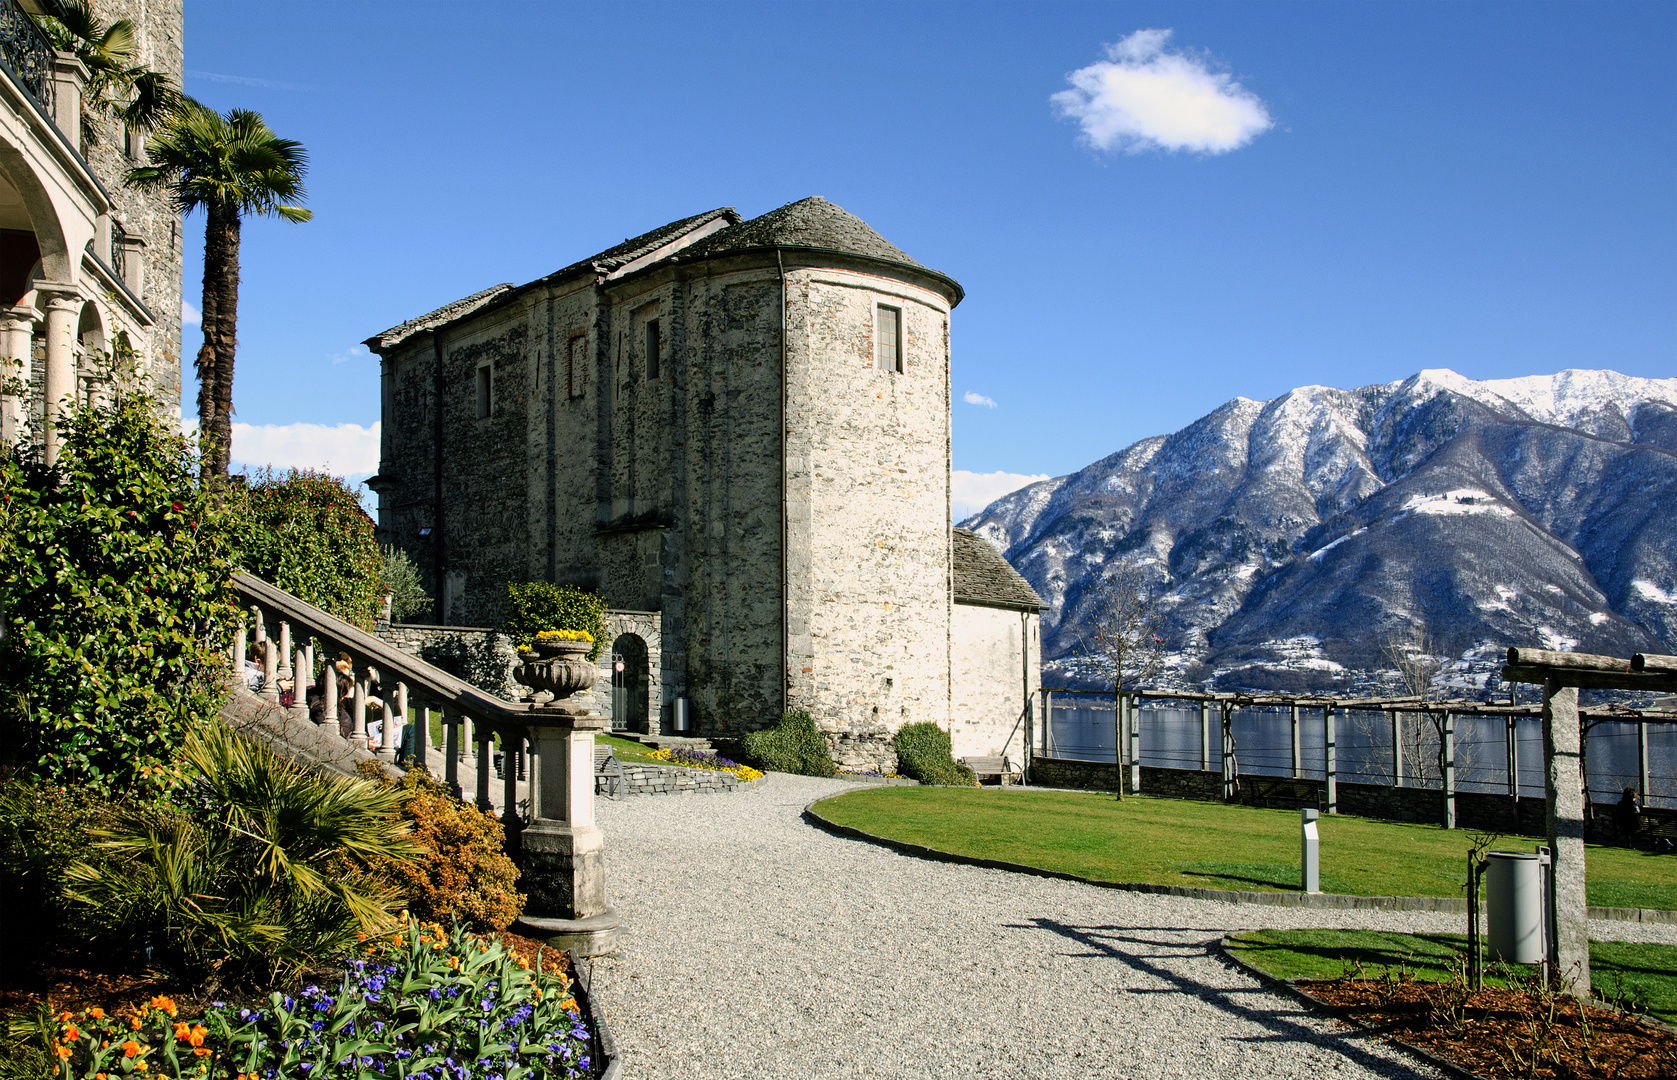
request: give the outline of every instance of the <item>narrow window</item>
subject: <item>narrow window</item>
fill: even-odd
[[[569,399],[583,398],[585,389],[587,350],[587,334],[579,334],[569,340],[567,355],[567,392]]]
[[[492,370],[490,364],[484,364],[476,368],[476,417],[480,420],[488,418],[492,415],[493,407],[492,386]]]
[[[903,371],[901,340],[901,309],[879,305],[877,309],[876,344],[876,361],[879,369],[899,373]]]
[[[660,376],[660,364],[661,342],[660,325],[658,319],[646,322],[646,376],[649,381],[658,380]]]

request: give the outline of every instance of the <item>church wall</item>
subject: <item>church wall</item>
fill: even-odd
[[[1027,698],[1040,689],[1040,618],[1034,611],[1023,618],[1017,610],[957,603],[953,607],[952,638],[953,691],[950,724],[954,756],[994,756],[1006,752],[1015,763],[1023,759],[1023,727],[1014,730]],[[1022,630],[1029,647],[1028,659],[1021,654]]]
[[[791,304],[794,343],[789,456],[793,588],[789,606],[792,665],[792,708],[806,708],[832,737],[840,763],[860,766],[893,761],[887,740],[905,722],[948,722],[950,685],[949,402],[946,300],[929,291],[871,274],[829,269],[796,271]],[[880,371],[874,359],[875,307],[878,302],[901,308],[905,324],[905,371]]]

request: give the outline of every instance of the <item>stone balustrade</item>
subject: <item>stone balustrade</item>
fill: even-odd
[[[521,932],[586,954],[614,949],[618,922],[604,889],[603,840],[594,822],[593,733],[608,726],[609,718],[560,701],[543,706],[508,701],[483,691],[259,579],[236,573],[233,582],[249,616],[234,632],[231,652],[237,669],[253,651],[262,674],[261,696],[274,706],[281,705],[281,682],[292,683],[291,716],[296,720],[310,720],[310,689],[320,696],[318,728],[387,759],[395,757],[411,707],[417,714],[413,726],[415,759],[425,761],[432,713],[441,713],[445,780],[460,797],[459,766],[469,751],[475,755],[476,805],[490,811],[491,758],[497,743],[505,758],[501,771],[503,819],[508,850],[525,873],[521,886],[529,896]],[[381,719],[378,739],[369,737],[369,708],[376,699]],[[528,775],[526,811],[519,813],[518,786],[521,772]],[[339,657],[347,657],[347,675],[338,668]],[[345,694],[339,678],[350,680]]]

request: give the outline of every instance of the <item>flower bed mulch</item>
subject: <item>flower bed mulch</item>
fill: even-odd
[[[1489,988],[1469,992],[1461,984],[1394,980],[1340,979],[1296,981],[1294,987],[1333,1007],[1341,1017],[1386,1037],[1395,1038],[1489,1080],[1518,1077],[1542,1080],[1649,1080],[1677,1077],[1677,1035],[1621,1013],[1585,1006],[1569,997],[1517,989]]]

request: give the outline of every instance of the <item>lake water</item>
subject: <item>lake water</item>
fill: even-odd
[[[1110,763],[1114,758],[1114,708],[1084,697],[1075,704],[1056,694],[1049,730],[1038,735],[1039,752],[1052,756]],[[1336,714],[1336,760],[1338,780],[1387,785],[1393,782],[1392,728],[1385,713],[1338,710]],[[1458,791],[1507,793],[1507,732],[1502,717],[1455,717],[1457,787]],[[1234,710],[1231,720],[1241,774],[1291,776],[1291,719],[1287,709],[1250,708]],[[1146,707],[1140,710],[1141,764],[1198,770],[1202,764],[1202,727],[1197,708]],[[1625,787],[1638,787],[1637,724],[1606,721],[1589,730],[1586,756],[1589,788],[1594,801],[1616,802]],[[1653,807],[1677,807],[1677,724],[1648,724],[1649,788],[1646,804]],[[1405,785],[1437,788],[1437,740],[1430,723],[1412,715],[1405,718]],[[1541,798],[1544,794],[1541,719],[1516,718],[1519,794]],[[1301,764],[1305,777],[1325,776],[1323,715],[1320,710],[1300,709]],[[1219,717],[1212,708],[1210,768],[1218,770]],[[1428,758],[1424,773],[1417,769],[1416,757]]]

